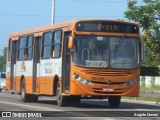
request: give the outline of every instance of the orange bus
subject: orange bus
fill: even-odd
[[[75,20],[77,21],[72,21],[39,28],[10,34],[9,39],[6,72],[6,86],[9,91],[20,93],[23,102],[34,102],[38,101],[38,96],[56,96],[58,106],[64,106],[70,103],[75,103],[80,102],[81,99],[86,98],[99,98],[97,99],[107,98],[110,107],[118,107],[120,104],[121,96],[139,96],[140,72],[140,64],[142,53],[141,47],[139,26],[137,24],[118,20]]]

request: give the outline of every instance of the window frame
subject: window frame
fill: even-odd
[[[29,35],[27,35],[27,41],[26,46],[25,50],[26,48],[25,52],[26,50],[28,55],[29,51],[28,53],[29,49],[30,47],[31,49],[31,58],[29,58],[29,55],[27,60],[32,60],[33,56],[33,48],[34,36],[35,35],[31,34]],[[28,46],[29,41],[29,37],[31,36],[32,38],[32,42],[31,46]]]
[[[17,61],[23,61],[24,60],[24,57],[22,59],[19,58],[20,52],[21,49],[24,49],[24,54],[28,54],[28,50],[29,50],[29,48],[31,48],[31,58],[28,57],[27,59],[25,59],[26,62],[27,60],[32,60],[33,57],[33,42],[34,42],[34,35],[33,34],[25,35],[24,36],[20,36],[18,41],[18,55],[17,55]],[[22,48],[20,47],[20,40],[21,38],[25,37],[26,43],[25,43],[25,46],[24,46]],[[32,36],[32,46],[28,47],[28,41],[29,41],[29,37]],[[24,55],[23,56],[24,56]]]
[[[53,36],[53,31],[50,30],[50,31],[45,31],[42,36],[42,40],[41,49],[41,59],[50,59],[51,57],[51,53],[53,41],[52,42]],[[51,36],[52,34],[51,39],[51,44],[44,45],[44,38],[45,34],[50,33],[51,31]],[[44,47],[46,46],[50,46],[51,48],[50,52],[50,56],[48,57],[43,57]]]
[[[20,50],[24,50],[24,54],[25,52],[27,40],[27,35],[24,36],[20,36],[18,42],[18,51],[17,60],[19,61],[23,61],[23,57],[21,60],[20,57]],[[25,46],[21,47],[20,46],[20,45],[21,38],[25,37],[25,42],[26,40]],[[23,41],[24,41],[24,40],[23,39]]]
[[[58,29],[53,31],[52,44],[52,49],[51,53],[54,51],[54,56],[51,54],[51,58],[54,59],[60,58],[61,57],[62,47],[62,37],[63,33],[62,29]],[[56,31],[57,32],[61,32],[60,35],[60,43],[57,43],[55,44],[55,38],[54,40],[55,36]],[[56,56],[55,58],[55,45],[57,45],[61,46],[60,47],[59,52],[59,56]]]

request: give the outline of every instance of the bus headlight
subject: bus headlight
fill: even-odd
[[[139,77],[136,78],[130,81],[123,84],[123,86],[131,86],[135,84],[140,81]]]
[[[74,75],[75,80],[76,80],[83,84],[90,86],[94,85],[93,84],[92,82],[82,78],[78,75],[76,75],[78,74]]]

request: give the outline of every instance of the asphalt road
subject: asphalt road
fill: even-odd
[[[100,119],[106,120],[106,116],[108,120],[125,119],[120,117],[134,116],[136,113],[139,114],[147,113],[143,111],[148,111],[152,114],[158,114],[160,118],[160,105],[148,102],[140,101],[122,100],[120,107],[116,109],[114,108],[110,108],[108,104],[107,100],[95,100],[97,99],[91,100],[87,99],[83,100],[81,100],[81,103],[76,105],[72,105],[65,107],[58,107],[56,103],[55,97],[39,97],[39,101],[36,103],[22,103],[20,95],[15,94],[13,95],[9,93],[3,92],[1,93],[0,94],[0,111],[13,111],[11,112],[18,111],[18,113],[21,113],[27,111],[32,113],[33,112],[44,111],[43,113],[48,115],[54,117],[54,119],[58,119],[56,117],[61,120],[66,119],[64,120],[71,119],[78,119],[97,120],[97,116]],[[7,119],[16,120],[15,118],[3,118],[4,120]],[[38,120],[42,119],[43,120],[45,118],[41,117],[43,118],[38,118]],[[48,116],[47,120],[49,119],[50,120],[52,118]],[[113,116],[118,116],[115,118],[111,117]],[[132,117],[132,119],[138,119],[133,117]],[[154,118],[158,120],[158,117]],[[131,119],[130,117],[127,119]]]

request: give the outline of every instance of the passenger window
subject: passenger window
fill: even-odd
[[[52,57],[57,58],[61,57],[60,56],[61,50],[61,41],[62,37],[62,33],[59,29],[59,31],[55,31],[54,33],[54,37],[53,42],[54,40],[52,47]]]
[[[25,53],[27,58],[25,59],[32,59],[32,51],[33,47],[32,49],[33,43],[33,38],[34,38],[31,34],[29,37],[28,35],[27,44],[26,53]]]
[[[51,54],[51,50],[52,40],[52,32],[48,32],[44,34],[42,44],[42,58],[46,59],[44,58],[50,58]]]
[[[22,59],[27,60],[31,60],[32,59],[32,55],[33,41],[33,37],[34,39],[33,35],[29,35],[27,38],[26,36],[20,37],[19,41],[18,52],[18,60],[24,60]]]
[[[24,37],[20,37],[19,41],[18,50],[18,60],[23,60],[24,54],[25,54],[26,44],[26,39],[27,41],[26,36],[22,36]]]

